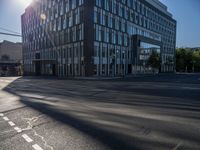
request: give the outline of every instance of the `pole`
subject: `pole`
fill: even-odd
[[[11,36],[23,37],[21,36],[23,35],[15,34],[7,33],[3,32],[0,32],[0,34]]]

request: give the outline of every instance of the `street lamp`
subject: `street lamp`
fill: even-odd
[[[119,74],[118,70],[119,71],[119,67],[121,68],[120,66],[121,66],[121,64],[118,65],[119,50],[116,51],[117,54],[116,54],[116,56],[115,56],[116,58],[115,59],[116,59],[116,64],[117,64],[116,70],[117,69],[117,73]],[[120,65],[120,66],[119,65]]]
[[[112,75],[114,78],[115,74],[115,62],[116,60],[115,49],[110,49],[111,53],[112,51],[111,57],[111,61],[112,71]],[[117,51],[118,51],[118,50],[117,49]]]
[[[122,61],[123,69],[122,67],[123,76],[125,76],[125,66],[126,68],[125,63],[126,59],[125,54],[125,50],[123,50],[122,53]]]
[[[195,71],[195,65],[196,61],[194,59],[192,62],[193,66],[192,65],[193,74]]]

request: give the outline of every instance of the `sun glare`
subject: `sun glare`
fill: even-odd
[[[20,3],[25,7],[29,6],[31,4],[32,0],[19,0]]]

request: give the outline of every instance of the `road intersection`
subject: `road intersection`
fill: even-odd
[[[191,75],[176,75],[178,76],[144,77],[110,80],[69,80],[47,79],[25,77],[21,78],[9,77],[0,78],[0,150],[25,150],[29,149],[42,150],[79,150],[86,149],[88,150],[121,149],[168,150],[184,150],[191,149],[198,150],[200,146],[200,103],[199,99],[200,95],[200,83],[198,80],[199,76]]]

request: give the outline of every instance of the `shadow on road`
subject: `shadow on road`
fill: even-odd
[[[173,85],[163,86],[158,84],[157,87],[146,87],[152,83],[144,83],[144,87],[139,86],[142,82],[137,80],[131,83],[110,81],[109,82],[93,81],[87,81],[83,82],[79,81],[65,81],[55,82],[51,80],[43,81],[39,79],[33,79],[19,78],[7,86],[4,91],[8,92],[20,97],[20,101],[28,107],[30,107],[58,121],[70,126],[79,131],[93,138],[106,145],[111,149],[150,149],[173,149],[181,141],[185,141],[183,146],[179,146],[183,149],[199,148],[200,131],[199,127],[200,111],[200,101],[198,101],[200,94],[198,89],[199,85],[196,85],[190,89],[184,89],[177,85],[172,89]],[[43,98],[37,97],[36,95],[42,96]],[[134,82],[137,83],[134,88]]]

